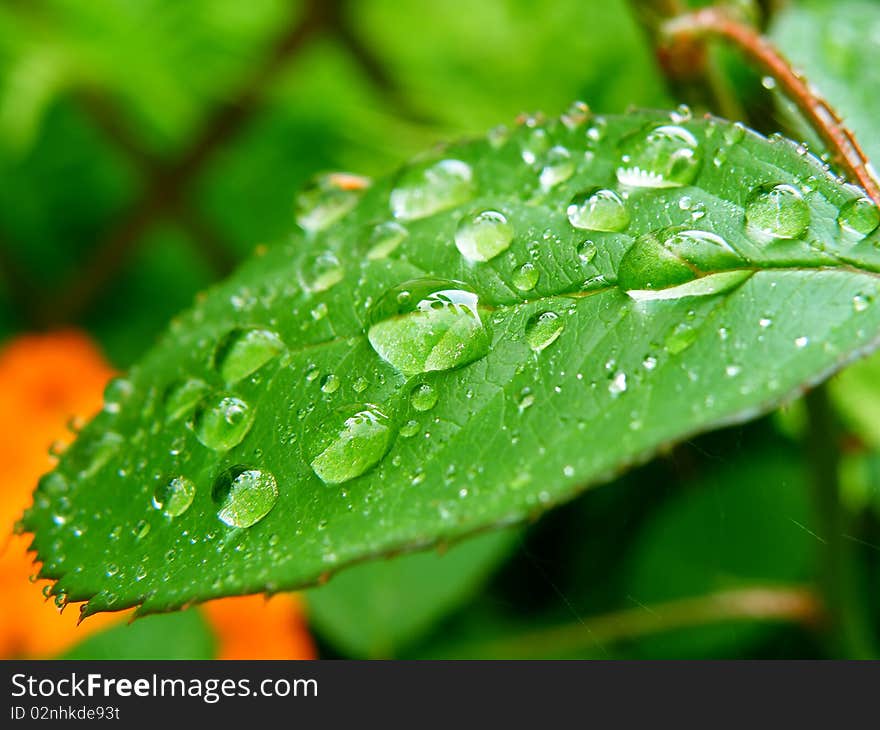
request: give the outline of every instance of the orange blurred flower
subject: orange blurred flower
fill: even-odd
[[[52,468],[54,460],[49,454],[50,445],[73,440],[67,425],[70,416],[89,417],[101,408],[103,389],[113,372],[91,340],[81,332],[69,331],[17,337],[0,350],[0,463],[4,463],[4,477],[0,491],[0,635],[0,657],[53,657],[94,632],[121,620],[126,614],[100,614],[77,626],[78,612],[74,606],[60,615],[53,602],[45,600],[39,587],[28,580],[38,570],[26,550],[31,537],[11,535],[12,527],[30,501],[32,491],[40,475]],[[312,658],[316,654],[304,621],[299,598],[284,594],[268,601],[259,596],[222,599],[205,605],[204,610],[217,635],[220,658]]]

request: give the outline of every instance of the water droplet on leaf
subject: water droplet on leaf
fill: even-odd
[[[369,180],[359,176],[341,173],[332,173],[318,176],[296,197],[296,221],[305,231],[313,233],[324,229],[337,220],[354,207],[359,200],[361,191],[369,186]]]
[[[223,395],[206,397],[197,407],[194,419],[194,432],[199,441],[207,447],[219,452],[227,451],[240,443],[247,434],[253,424],[255,414],[245,401],[233,396]]]
[[[513,275],[513,284],[520,292],[527,292],[533,290],[536,285],[539,278],[539,272],[537,268],[534,264],[527,262],[517,269]]]
[[[163,400],[166,420],[172,421],[182,417],[190,412],[209,390],[209,386],[204,381],[197,379],[186,379],[171,384],[167,389]]]
[[[278,490],[275,478],[270,472],[241,465],[236,465],[225,470],[216,478],[211,497],[218,506],[218,518],[230,527],[249,528],[264,518],[276,504],[278,497]]]
[[[475,215],[464,218],[459,224],[455,233],[455,244],[460,253],[469,261],[480,262],[488,261],[509,248],[514,236],[514,229],[503,213],[493,210],[485,210]]]
[[[254,372],[281,353],[286,348],[277,334],[267,329],[251,328],[247,329],[237,328],[229,332],[218,344],[214,354],[214,365],[228,385],[235,383]]]
[[[408,376],[429,371],[450,369],[470,363],[486,355],[489,347],[489,332],[479,316],[477,295],[461,282],[431,279],[419,279],[402,284],[390,290],[378,300],[370,311],[368,338],[374,350],[387,362]],[[397,296],[403,290],[411,294],[403,303]]]
[[[629,224],[631,218],[624,202],[616,192],[608,189],[595,189],[586,193],[579,194],[572,199],[566,210],[569,221],[574,228],[598,231],[616,232],[623,231]]]
[[[868,236],[880,227],[880,210],[868,197],[861,197],[847,202],[841,209],[837,218],[837,222],[846,238],[851,241],[858,241]]]
[[[390,207],[394,217],[403,220],[419,219],[461,204],[469,200],[474,194],[473,174],[470,166],[461,160],[446,159],[438,162],[425,164],[410,168],[404,172],[390,196]]]
[[[435,388],[431,385],[427,383],[423,383],[414,387],[411,393],[411,404],[415,410],[424,412],[433,408],[436,404],[438,400],[438,394]]]
[[[362,404],[336,410],[330,418],[324,419],[316,431],[310,455],[310,464],[316,475],[326,484],[340,484],[360,476],[378,464],[386,454],[393,440],[394,430],[391,420],[375,405]]]
[[[762,242],[771,239],[800,239],[806,232],[810,223],[810,208],[796,188],[787,184],[761,185],[753,191],[746,205],[745,216],[748,231]]]
[[[624,140],[621,146],[622,152],[621,162],[617,170],[617,179],[622,184],[630,187],[653,188],[666,188],[679,187],[690,184],[695,179],[700,167],[701,158],[697,141],[691,132],[680,126],[672,125],[665,125],[655,128],[646,133],[638,133]]]
[[[545,311],[532,316],[526,324],[525,335],[526,342],[533,351],[540,352],[557,340],[564,328],[564,320],[554,311]]]
[[[369,241],[369,248],[367,254],[368,260],[377,260],[384,259],[393,252],[408,235],[408,231],[403,226],[393,221],[377,224],[373,229]]]
[[[195,496],[196,486],[190,479],[182,476],[177,476],[158,487],[154,493],[152,502],[154,507],[170,517],[176,517],[182,515],[191,505]]]
[[[539,176],[539,182],[543,188],[548,189],[553,187],[570,178],[574,172],[575,168],[574,162],[568,149],[561,146],[555,146],[548,151],[544,161],[544,165]]]

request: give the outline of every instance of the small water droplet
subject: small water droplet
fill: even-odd
[[[305,375],[305,380],[308,382],[312,382],[317,379],[320,375],[320,369],[313,364],[308,366]]]
[[[306,231],[312,233],[325,229],[354,207],[359,200],[361,191],[369,186],[369,179],[345,173],[333,173],[317,176],[296,197],[296,221]]]
[[[315,434],[310,455],[310,464],[316,475],[326,484],[340,484],[360,476],[378,464],[386,454],[393,440],[394,432],[392,421],[376,406],[368,404],[359,404],[336,410],[330,418],[323,419]]]
[[[253,373],[281,353],[285,348],[279,336],[271,330],[258,328],[235,328],[220,340],[215,350],[213,359],[214,365],[225,381],[230,385]]]
[[[608,391],[612,398],[616,398],[627,391],[627,378],[626,374],[618,371],[610,381],[608,387]]]
[[[461,204],[470,199],[474,193],[473,173],[471,167],[463,161],[452,159],[446,159],[438,162],[419,165],[404,172],[390,196],[390,208],[395,218],[402,220],[420,219]]]
[[[809,339],[805,336],[801,336],[796,339],[795,342],[796,347],[800,349],[804,347],[809,343]]]
[[[596,256],[598,251],[596,244],[591,240],[586,240],[581,243],[578,248],[578,258],[583,265],[587,265],[591,263]]]
[[[582,101],[575,101],[569,107],[561,116],[561,120],[568,129],[574,129],[586,123],[591,118],[591,111],[588,105]]]
[[[438,370],[446,370],[467,364],[486,356],[490,340],[488,329],[479,316],[477,295],[461,282],[431,279],[419,279],[402,284],[388,291],[372,307],[369,314],[368,338],[374,350],[386,361],[406,375]],[[401,291],[409,292],[410,296],[403,303],[397,297]]]
[[[62,474],[53,471],[41,477],[38,483],[38,490],[51,497],[61,497],[67,494],[70,488],[69,482]]]
[[[337,391],[341,383],[340,379],[336,375],[331,373],[325,376],[321,384],[321,391],[327,394],[331,394]]]
[[[276,504],[278,497],[278,490],[275,478],[270,472],[241,465],[236,465],[225,470],[216,478],[212,491],[212,497],[218,508],[217,517],[229,527],[249,528],[264,518]]]
[[[219,452],[227,451],[240,443],[253,425],[255,414],[246,402],[236,397],[227,395],[213,395],[205,398],[198,406],[194,418],[194,432],[199,441],[207,447]]]
[[[407,229],[395,221],[388,221],[374,226],[369,239],[367,257],[370,260],[380,260],[385,258],[393,252],[402,242],[407,237],[408,233]]]
[[[678,354],[689,348],[696,340],[698,336],[698,330],[686,322],[681,322],[673,327],[667,336],[664,342],[664,346],[667,352],[673,355]]]
[[[328,290],[342,280],[344,273],[343,267],[335,254],[329,251],[324,251],[307,260],[303,265],[301,280],[305,289],[311,293],[318,293]]]
[[[414,387],[411,393],[410,401],[414,409],[421,412],[431,410],[436,404],[438,400],[438,394],[435,388],[431,385],[427,383],[423,383]]]
[[[355,380],[352,386],[354,391],[357,393],[361,393],[367,388],[369,384],[367,380],[362,376],[358,376]]]
[[[643,367],[647,370],[653,370],[657,365],[657,359],[652,356],[646,356],[642,363]]]
[[[541,352],[558,339],[564,328],[564,320],[554,311],[544,311],[534,315],[528,320],[525,330],[525,339],[530,348],[536,352]]]
[[[588,192],[577,195],[571,200],[566,210],[569,221],[574,228],[598,231],[616,232],[623,231],[629,224],[631,218],[624,202],[618,194],[612,190],[598,188]]]
[[[420,429],[420,426],[418,421],[411,419],[403,424],[400,429],[400,435],[405,438],[410,438],[416,435]]]
[[[764,89],[768,90],[772,90],[776,88],[777,83],[774,77],[767,75],[761,78],[761,83]]]
[[[539,271],[535,265],[527,261],[515,271],[513,275],[513,284],[520,292],[527,292],[533,290],[537,283],[539,278]]]
[[[543,167],[540,173],[539,178],[540,185],[545,189],[551,188],[563,182],[571,177],[575,169],[575,164],[568,149],[561,146],[554,146],[547,153],[543,161]]]
[[[523,140],[521,150],[521,156],[524,162],[529,165],[535,165],[538,161],[546,153],[550,146],[550,141],[544,128],[536,128],[529,131]]]
[[[618,181],[622,184],[630,187],[657,188],[679,187],[690,184],[695,178],[699,170],[701,158],[697,141],[691,132],[680,126],[672,125],[664,125],[655,128],[646,133],[638,133],[626,139],[621,145],[622,151],[621,163],[616,172]]]
[[[127,378],[121,377],[117,377],[110,380],[104,391],[104,411],[110,413],[115,414],[119,412],[124,404],[132,394],[133,390],[133,385]]]
[[[866,310],[869,306],[871,301],[868,297],[863,294],[858,294],[854,296],[852,302],[854,311],[858,312],[862,312]]]
[[[459,223],[454,237],[456,246],[460,253],[469,261],[480,262],[488,261],[509,248],[514,236],[514,229],[503,213],[493,210],[485,210],[475,215],[466,217]]]
[[[800,239],[806,232],[810,223],[810,208],[796,188],[787,184],[758,186],[752,193],[746,205],[745,216],[748,231],[761,242],[771,239]]]
[[[178,476],[159,486],[154,493],[152,503],[155,508],[170,517],[178,517],[188,510],[192,503],[196,492],[196,486],[189,478]]]
[[[533,405],[535,401],[535,397],[530,388],[526,387],[520,392],[517,403],[518,411],[521,413]]]

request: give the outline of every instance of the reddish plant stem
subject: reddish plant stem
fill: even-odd
[[[695,39],[716,38],[724,40],[735,46],[763,72],[775,79],[780,88],[794,103],[828,148],[834,162],[854,182],[861,186],[875,203],[880,207],[880,184],[857,140],[831,105],[820,96],[815,88],[794,69],[773,44],[750,26],[731,17],[719,8],[706,8],[670,20],[665,24],[663,31],[671,46],[692,43]]]

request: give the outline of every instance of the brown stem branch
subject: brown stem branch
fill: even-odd
[[[811,591],[800,587],[773,587],[756,586],[715,592],[704,596],[680,599],[647,607],[627,609],[585,619],[581,622],[540,629],[515,636],[462,647],[450,652],[450,656],[486,656],[512,658],[541,658],[572,655],[601,648],[605,645],[678,629],[728,622],[747,621],[792,623],[811,628],[824,621],[824,608]]]
[[[851,180],[861,186],[876,204],[880,206],[880,182],[855,137],[833,108],[801,74],[797,72],[772,43],[750,26],[734,19],[720,8],[707,8],[669,20],[662,30],[671,47],[680,44],[688,47],[695,39],[716,38],[724,40],[735,46],[763,72],[775,79],[780,88],[794,103],[820,137],[832,155],[832,159]]]

